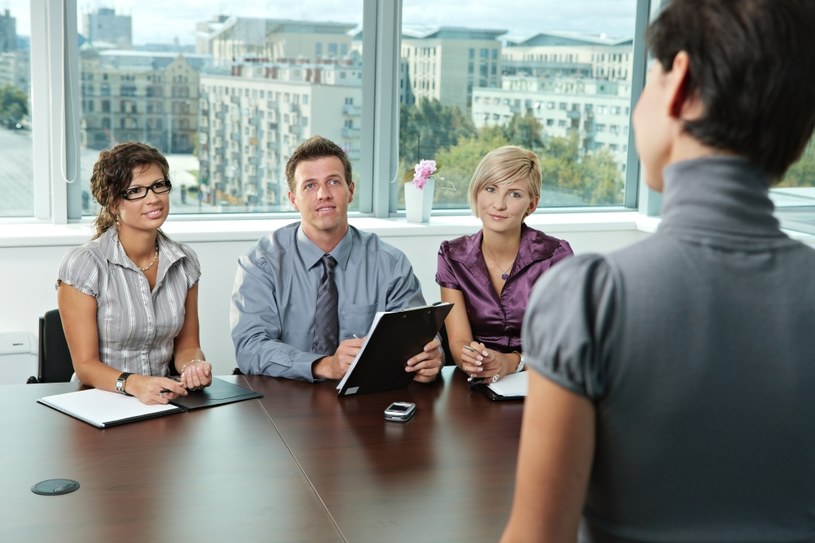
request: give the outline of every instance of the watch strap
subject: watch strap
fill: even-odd
[[[129,395],[125,389],[126,381],[132,373],[126,372],[122,372],[119,376],[116,381],[115,385],[116,391],[122,394]]]

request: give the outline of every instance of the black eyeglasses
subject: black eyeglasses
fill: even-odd
[[[127,200],[136,200],[145,198],[147,195],[149,190],[151,190],[156,194],[162,194],[170,191],[172,187],[170,180],[159,180],[148,186],[134,186],[127,189],[121,193],[121,197]]]

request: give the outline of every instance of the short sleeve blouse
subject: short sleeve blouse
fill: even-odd
[[[452,240],[442,242],[438,254],[436,282],[442,287],[461,291],[465,300],[467,313],[474,340],[500,352],[521,351],[521,326],[531,291],[538,278],[557,263],[573,254],[568,242],[523,225],[519,252],[499,297],[490,284],[488,272],[481,249],[482,231]]]
[[[147,375],[166,375],[173,357],[175,339],[182,327],[185,315],[185,303],[188,291],[200,278],[200,264],[194,251],[187,246],[173,241],[161,234],[159,238],[159,257],[156,285],[151,291],[147,278],[127,256],[120,242],[115,228],[111,228],[98,238],[68,252],[59,267],[58,280],[96,299],[100,358],[103,363],[122,371]]]

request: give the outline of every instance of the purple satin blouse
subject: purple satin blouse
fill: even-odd
[[[569,243],[529,227],[523,224],[519,251],[499,298],[491,284],[487,268],[481,249],[483,235],[481,230],[474,234],[442,242],[438,254],[438,265],[435,280],[442,287],[461,291],[464,297],[468,316],[474,339],[489,348],[502,352],[522,351],[520,337],[524,313],[534,284],[541,275],[557,262],[574,254]]]

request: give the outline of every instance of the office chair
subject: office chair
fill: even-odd
[[[63,329],[59,310],[54,309],[46,312],[39,320],[38,376],[30,376],[27,383],[69,382],[73,374],[72,360]]]

